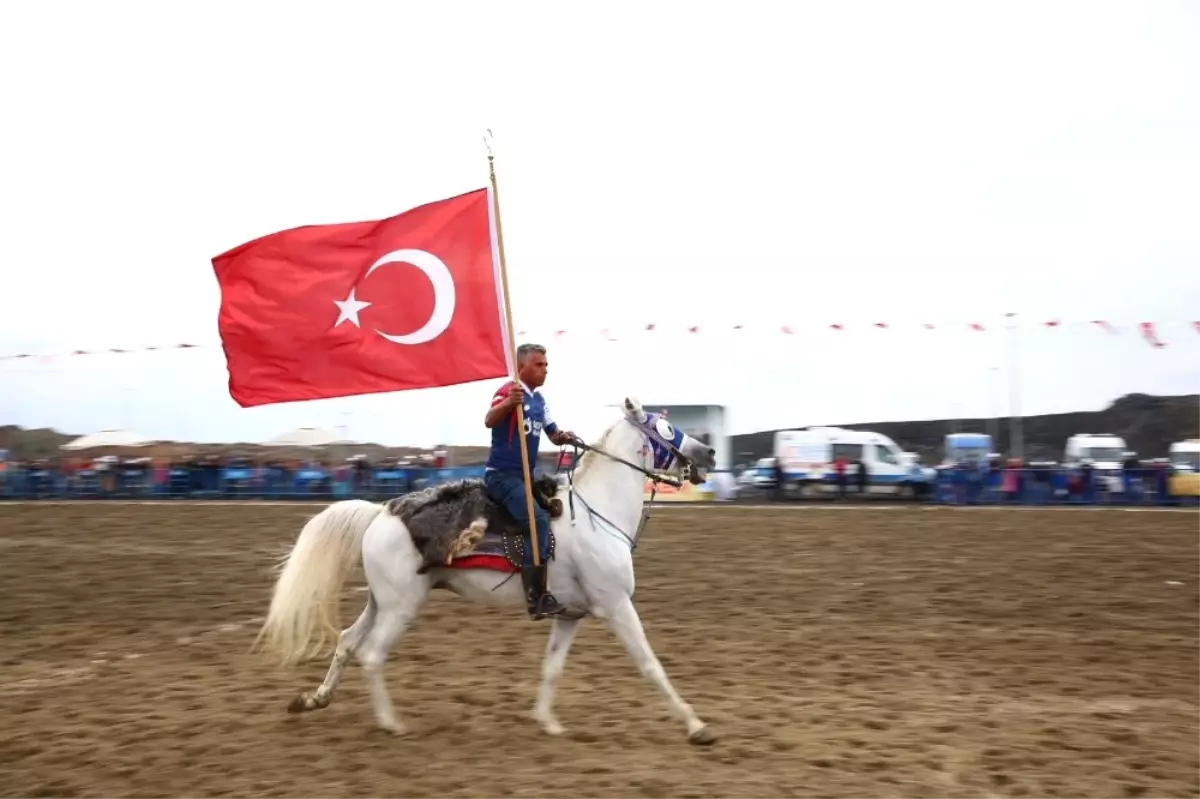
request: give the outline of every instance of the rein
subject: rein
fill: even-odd
[[[573,481],[573,476],[580,452],[590,452],[607,458],[630,468],[648,477],[652,482],[651,497],[644,507],[635,534],[631,536],[606,517],[591,507],[583,497],[579,495],[580,502],[591,517],[599,519],[614,530],[629,544],[631,553],[636,550],[637,542],[648,520],[660,482],[677,488],[683,485],[684,480],[673,475],[652,471],[630,461],[587,444],[581,440],[577,439],[570,444],[574,449],[571,466],[567,470],[568,483],[570,487],[568,498],[572,522],[575,518],[574,499],[577,493]],[[658,440],[671,451],[674,457],[685,460],[680,452],[672,445],[660,439]],[[647,436],[654,435],[650,430],[635,424]]]

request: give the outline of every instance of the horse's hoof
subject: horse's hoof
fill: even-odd
[[[693,745],[700,746],[709,746],[717,742],[717,736],[707,726],[699,729],[692,733],[688,737],[688,742]]]
[[[541,712],[535,709],[530,715],[533,721],[537,723],[541,730],[545,733],[552,736],[561,736],[566,730],[554,715]]]
[[[311,702],[311,698],[306,694],[302,693],[294,697],[287,707],[287,712],[293,714],[305,712],[314,708]]]
[[[394,737],[401,737],[407,734],[407,729],[402,723],[396,722],[392,722],[392,723],[380,724],[378,729]]]

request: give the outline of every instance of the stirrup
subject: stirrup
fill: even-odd
[[[531,598],[527,603],[527,610],[529,615],[532,620],[540,620],[549,617],[557,616],[566,612],[567,608],[559,603],[551,593],[548,592],[539,597]]]

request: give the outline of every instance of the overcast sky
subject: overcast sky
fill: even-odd
[[[587,434],[599,429],[628,392],[648,403],[725,403],[735,432],[789,425],[1008,413],[1010,396],[1002,314],[1018,312],[1019,395],[1026,414],[1096,408],[1125,392],[1185,393],[1200,383],[1200,214],[1200,5],[1190,2],[742,3],[709,13],[685,4],[360,3],[341,7],[235,3],[6,4],[0,10],[3,122],[0,152],[4,304],[0,324],[0,354],[198,342],[210,346],[190,351],[0,362],[0,422],[84,432],[121,425],[161,439],[263,440],[296,425],[347,426],[352,437],[396,444],[483,443],[482,417],[494,384],[246,409],[230,400],[216,328],[219,297],[210,258],[253,237],[296,225],[379,218],[486,184],[482,130],[494,129],[516,325],[550,346],[549,403],[560,421]],[[1167,348],[1152,350],[1137,334],[1140,321],[1156,321]],[[698,334],[636,331],[648,323]],[[1052,317],[1081,324],[1037,328]],[[1114,321],[1115,336],[1087,322]]]

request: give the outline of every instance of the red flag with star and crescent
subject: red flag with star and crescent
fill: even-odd
[[[430,203],[383,220],[299,227],[274,233],[246,243],[212,259],[221,294],[218,324],[228,367],[230,394],[241,407],[442,386],[507,376],[511,371],[504,327],[504,301],[495,239],[490,190],[486,188]]]

